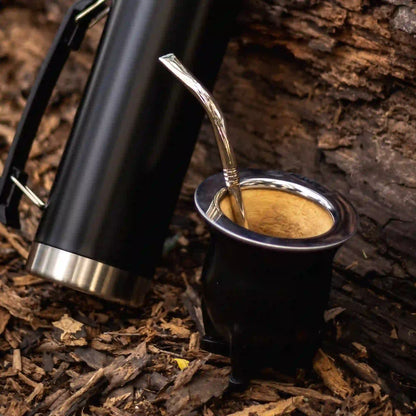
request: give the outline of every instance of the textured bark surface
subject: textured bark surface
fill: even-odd
[[[397,386],[403,378],[403,388],[414,395],[416,390],[416,318],[415,314],[416,284],[416,100],[415,96],[416,16],[413,2],[394,0],[382,2],[356,0],[324,1],[252,0],[240,18],[239,33],[230,46],[216,90],[216,95],[226,114],[240,166],[278,169],[299,173],[341,192],[353,202],[360,215],[360,232],[337,255],[337,265],[340,273],[335,280],[331,304],[346,308],[344,315],[348,324],[339,337],[361,341],[370,351],[370,359],[384,368],[386,377]],[[205,125],[184,190],[185,196],[206,176],[220,168],[209,125]]]

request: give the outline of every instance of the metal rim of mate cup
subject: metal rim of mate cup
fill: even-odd
[[[243,189],[271,189],[283,191],[301,196],[316,203],[328,211],[333,219],[333,226],[328,232],[314,237],[306,238],[281,238],[264,235],[241,227],[224,215],[219,206],[219,202],[227,194],[222,173],[211,176],[201,183],[195,192],[194,200],[197,209],[207,223],[216,230],[242,242],[270,249],[294,251],[304,250],[311,251],[340,246],[355,234],[358,222],[356,210],[341,194],[330,190],[309,179],[290,173],[269,170],[245,169],[240,171],[240,184]]]
[[[319,345],[323,326],[323,314],[328,300],[332,275],[332,263],[336,250],[356,232],[358,219],[355,209],[343,196],[307,179],[294,174],[282,172],[249,169],[240,171],[242,194],[247,189],[269,189],[287,192],[308,199],[326,210],[332,216],[333,226],[325,233],[307,238],[279,238],[257,233],[239,226],[228,218],[221,210],[220,203],[227,194],[222,173],[213,175],[200,184],[195,193],[195,206],[209,226],[211,233],[211,245],[206,258],[202,274],[203,313],[205,329],[205,335],[202,345],[205,350],[231,356],[232,373],[229,385],[244,386],[251,376],[247,363],[256,362],[262,358],[266,367],[278,367],[267,361],[272,356],[280,355],[279,349],[263,351],[261,347],[253,347],[251,339],[261,340],[263,336],[269,342],[278,344],[284,337],[285,330],[290,333],[292,325],[311,332],[310,342],[306,337],[307,348],[296,340],[297,334],[289,335],[287,342],[292,352],[288,354],[287,365],[302,363],[295,368],[307,367]],[[288,322],[273,322],[281,320],[280,313],[284,309],[287,314],[293,313],[294,317],[288,315]],[[284,306],[287,299],[288,305],[297,305],[294,312]],[[296,310],[300,304],[305,310],[304,314]],[[268,325],[275,327],[270,338]],[[247,352],[251,349],[256,351],[254,357]],[[250,212],[247,208],[248,219],[250,224]]]

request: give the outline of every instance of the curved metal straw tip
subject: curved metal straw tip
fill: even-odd
[[[185,67],[181,62],[172,52],[163,56],[159,57],[159,61],[164,64],[166,68],[182,82],[193,95],[197,98],[204,108],[211,122],[219,151],[223,169],[225,182],[231,198],[231,204],[236,222],[241,226],[249,228],[245,212],[240,186],[237,165],[233,150],[229,141],[226,127],[225,118],[218,104],[212,95]]]

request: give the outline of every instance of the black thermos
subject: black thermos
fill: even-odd
[[[29,256],[27,267],[29,272],[60,282],[68,286],[109,299],[135,305],[140,305],[159,258],[168,226],[194,146],[203,116],[203,110],[190,94],[168,72],[158,61],[159,56],[173,52],[208,87],[212,87],[220,66],[240,0],[114,0],[110,6],[106,1],[81,0],[71,9],[49,54],[30,97],[20,124],[2,177],[0,198],[2,222],[16,226],[16,209],[22,191],[30,192],[25,185],[24,162],[13,166],[13,160],[23,153],[26,159],[41,116],[50,94],[38,90],[47,77],[57,78],[70,49],[77,49],[91,20],[111,7],[92,71],[67,144]],[[31,139],[20,137],[25,124],[32,124]],[[66,42],[58,58],[51,59],[63,37]],[[42,102],[33,110],[36,95],[44,95]],[[52,76],[54,61],[59,70]],[[53,79],[45,90],[52,90]]]

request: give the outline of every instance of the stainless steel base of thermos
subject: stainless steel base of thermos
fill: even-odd
[[[29,272],[33,274],[59,283],[77,290],[103,298],[107,300],[114,301],[136,307],[141,305],[150,286],[150,280],[139,276],[133,273],[60,249],[39,243],[35,242],[32,246],[26,267]]]

